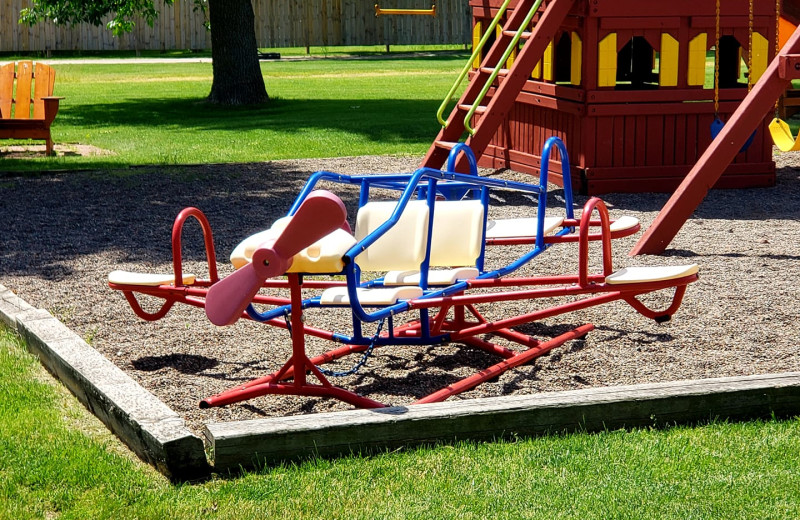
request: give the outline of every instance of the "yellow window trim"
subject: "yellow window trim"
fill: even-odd
[[[482,21],[476,21],[473,28],[472,37],[472,42],[473,50],[479,46],[483,33],[482,25],[483,27]],[[472,65],[474,69],[478,69],[482,61],[482,52],[476,56]]]
[[[571,62],[570,81],[572,85],[580,85],[582,81],[582,41],[577,32],[571,32]]]
[[[750,74],[751,78],[751,83],[755,84],[765,71],[768,65],[769,49],[769,41],[758,32],[753,32],[752,38],[751,61],[751,69]]]
[[[661,46],[659,68],[659,84],[663,87],[673,87],[678,85],[679,41],[667,33],[662,33],[661,38]]]
[[[598,87],[611,87],[616,86],[617,66],[617,33],[610,33],[599,42],[598,47]]]
[[[706,64],[706,57],[708,37],[707,33],[701,33],[694,37],[689,43],[688,69],[687,82],[689,86],[703,86],[705,82]]]

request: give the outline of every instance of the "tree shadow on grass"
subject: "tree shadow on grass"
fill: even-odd
[[[309,99],[302,100],[274,98],[262,106],[225,107],[209,104],[197,99],[177,98],[157,98],[153,99],[126,99],[113,102],[62,107],[53,128],[54,139],[82,139],[84,129],[94,134],[102,133],[111,142],[124,143],[126,147],[158,147],[150,153],[137,152],[138,157],[152,155],[154,164],[174,161],[171,157],[183,157],[215,147],[225,152],[219,155],[233,161],[268,160],[278,157],[293,158],[304,156],[326,157],[359,154],[342,147],[349,139],[356,147],[351,150],[364,149],[363,143],[380,143],[418,150],[432,141],[439,129],[435,116],[439,101],[427,99]],[[73,157],[55,163],[43,156],[31,158],[3,158],[1,169],[7,171],[40,171],[48,168],[95,169],[130,166],[123,153],[108,159]],[[151,134],[133,139],[129,137],[143,132]],[[304,139],[293,148],[291,139]],[[207,157],[198,157],[197,162],[209,161]]]
[[[214,105],[195,99],[157,98],[153,99],[127,99],[110,103],[64,107],[62,124],[93,128],[134,127],[163,128],[168,131],[272,131],[290,134],[311,128],[342,131],[362,135],[368,139],[392,139],[411,142],[431,140],[438,125],[434,117],[440,101],[425,99],[306,99],[301,100],[274,98],[264,105],[235,107]]]

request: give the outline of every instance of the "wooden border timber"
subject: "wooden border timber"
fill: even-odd
[[[0,325],[5,324],[18,332],[26,342],[28,349],[38,357],[45,368],[61,381],[75,396],[137,455],[174,481],[202,478],[210,471],[202,440],[187,429],[183,419],[45,310],[34,308],[0,284]]]
[[[774,374],[600,388],[522,396],[487,398],[372,410],[360,410],[206,425],[206,435],[213,447],[213,467],[208,464],[201,440],[186,429],[181,418],[44,310],[34,308],[0,284],[0,322],[21,332],[29,348],[53,374],[138,455],[174,480],[196,479],[212,471],[233,471],[265,462],[376,451],[427,443],[469,439],[491,440],[518,435],[534,435],[573,430],[592,431],[623,427],[660,426],[714,419],[735,419],[800,415],[800,373]]]
[[[760,79],[732,115],[719,134],[712,142],[670,198],[654,221],[630,252],[630,256],[642,254],[662,254],[683,225],[706,196],[709,190],[720,177],[766,114],[773,108],[775,103],[791,84],[791,79],[800,79],[800,28],[798,28],[783,48],[772,61]]]
[[[206,425],[206,435],[212,447],[216,471],[236,471],[240,468],[320,456],[325,457],[346,456],[353,453],[369,453],[424,444],[462,440],[491,440],[569,431],[601,431],[624,427],[663,426],[717,419],[734,419],[752,417],[791,416],[800,412],[800,373],[790,373],[585,389],[524,396],[495,397],[369,410],[361,410],[212,424]]]

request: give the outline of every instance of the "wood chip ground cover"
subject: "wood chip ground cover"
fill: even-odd
[[[197,403],[203,398],[279,368],[289,356],[290,344],[286,331],[244,321],[226,329],[212,326],[199,309],[175,307],[161,322],[142,322],[131,312],[122,295],[107,288],[107,273],[115,269],[155,272],[171,272],[170,232],[174,216],[187,205],[203,209],[212,224],[220,269],[228,274],[227,255],[242,238],[266,227],[283,215],[310,172],[323,169],[340,173],[409,172],[419,163],[419,158],[382,156],[222,165],[140,168],[116,172],[86,172],[17,177],[7,175],[0,179],[0,282],[36,307],[44,307],[186,419],[197,433],[204,423],[345,409],[346,405],[331,400],[270,396],[223,408],[200,410]],[[702,279],[689,287],[683,306],[670,323],[658,324],[646,319],[621,302],[522,327],[523,332],[548,338],[587,321],[598,327],[583,340],[571,342],[534,363],[514,370],[457,398],[461,399],[591,387],[800,370],[797,317],[800,287],[800,154],[777,154],[778,182],[774,188],[712,191],[663,256],[626,257],[640,234],[615,242],[615,266],[699,263]],[[382,401],[402,405],[491,364],[495,359],[461,344],[431,347],[380,348],[359,373],[338,381],[343,386]],[[628,214],[639,218],[646,229],[669,196],[665,194],[612,194],[604,196],[614,218]],[[577,266],[575,247],[554,247],[522,272],[530,274],[573,273]],[[197,226],[189,225],[184,233],[188,270],[202,275],[206,270]],[[520,196],[496,200],[496,218],[526,215],[531,203]],[[348,329],[349,316],[340,311],[323,311],[309,317],[310,322],[343,331]],[[531,307],[530,301],[481,307],[490,318],[508,317]],[[492,248],[489,262],[497,265],[520,253],[515,248]],[[357,199],[354,191],[339,191],[353,216]],[[514,171],[483,173],[511,179],[531,179]],[[311,341],[308,350],[315,354],[331,347],[320,341]],[[557,204],[561,192],[555,188],[550,203]],[[576,202],[581,206],[588,199],[579,195]]]

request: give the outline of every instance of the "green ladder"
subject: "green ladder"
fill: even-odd
[[[506,117],[516,99],[574,4],[576,0],[519,0],[478,68],[474,71],[472,79],[445,122],[442,115],[472,68],[473,64],[504,17],[511,0],[505,0],[477,46],[473,50],[473,54],[440,107],[437,116],[442,127],[420,166],[439,169],[444,165],[451,149],[460,142],[466,143],[479,158]],[[503,68],[521,41],[525,42],[510,68]],[[462,155],[456,164],[456,170],[465,172],[466,158]],[[530,31],[531,23],[536,23]]]

